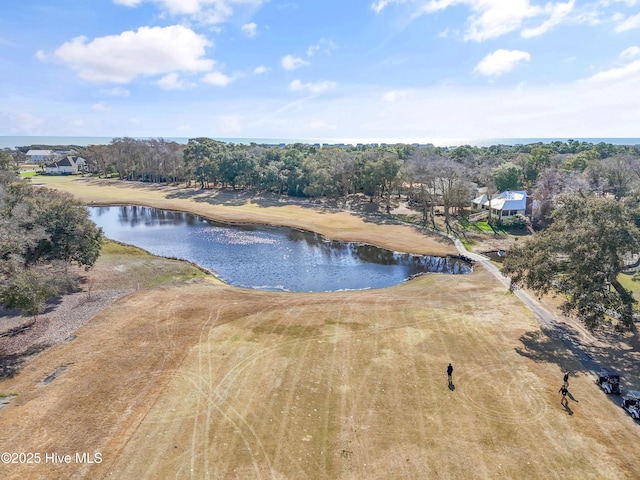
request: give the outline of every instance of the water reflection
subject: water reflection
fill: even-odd
[[[102,228],[108,238],[138,246],[157,255],[187,259],[213,272],[229,284],[253,288],[295,291],[331,291],[386,287],[398,284],[416,275],[431,272],[458,274],[469,273],[472,269],[464,262],[453,258],[412,255],[394,252],[367,244],[330,240],[318,234],[289,228],[254,225],[233,225],[220,223],[191,214],[137,206],[89,207],[91,218]]]

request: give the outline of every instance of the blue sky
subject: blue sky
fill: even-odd
[[[546,137],[639,137],[640,129],[640,0],[322,0],[4,0],[0,22],[0,135],[58,135],[184,137],[398,139]]]

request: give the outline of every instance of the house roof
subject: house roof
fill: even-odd
[[[53,150],[30,150],[25,154],[28,156],[49,156],[53,154]]]
[[[68,156],[54,162],[52,162],[46,165],[46,167],[50,167],[54,168],[61,167],[76,167],[76,163],[74,157]]]
[[[526,205],[527,195],[526,191],[505,191],[491,198],[491,208],[497,210],[526,210]],[[489,206],[489,203],[487,195],[483,195],[473,200],[474,204]]]

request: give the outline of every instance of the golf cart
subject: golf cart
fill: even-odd
[[[640,391],[635,390],[631,390],[626,393],[622,398],[622,407],[630,414],[632,418],[636,419],[640,419]]]
[[[620,377],[619,373],[609,368],[602,368],[598,374],[596,382],[605,393],[610,394],[620,394]]]

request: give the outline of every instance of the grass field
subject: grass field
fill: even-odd
[[[465,479],[469,478],[558,479],[640,479],[640,465],[637,461],[640,427],[594,385],[592,377],[564,346],[541,332],[531,313],[486,271],[479,269],[467,276],[426,275],[399,286],[382,290],[309,294],[270,292],[233,288],[202,277],[144,288],[128,295],[78,330],[75,340],[49,348],[14,377],[0,383],[0,393],[18,394],[0,413],[0,452],[101,453],[101,464],[0,464],[0,478],[235,479]],[[419,251],[452,248],[410,228],[371,222],[353,215],[320,211],[297,205],[280,205],[227,199],[165,198],[173,193],[159,189],[93,185],[77,192],[85,201],[108,202],[108,198],[202,212],[215,217],[301,223],[329,232],[344,229],[343,236],[366,236],[371,243]],[[564,369],[573,370],[567,407],[561,406],[558,390]],[[118,250],[112,269],[126,265],[126,252]],[[453,387],[448,387],[445,370],[449,361],[454,364]],[[58,378],[45,385],[40,381],[64,366]],[[59,188],[74,190],[73,183],[61,183]]]

